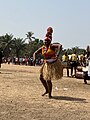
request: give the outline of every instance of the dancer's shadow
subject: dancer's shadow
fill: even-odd
[[[13,73],[5,72],[0,72],[0,74],[11,74]]]
[[[84,82],[85,85],[90,85],[90,83],[85,84]]]
[[[65,96],[53,96],[52,99],[60,100],[71,101],[82,102],[87,103],[86,100],[86,99],[81,98],[77,98]]]

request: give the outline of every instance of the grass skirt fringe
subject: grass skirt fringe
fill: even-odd
[[[57,80],[62,78],[63,74],[63,68],[62,64],[60,60],[55,61],[57,62],[51,63],[44,63],[42,66],[41,71],[40,69],[40,74],[42,74],[44,79],[47,80]]]

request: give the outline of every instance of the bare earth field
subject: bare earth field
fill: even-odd
[[[83,83],[83,79],[78,79],[74,78],[66,77],[66,72],[64,69],[64,77],[60,80],[56,81],[52,81],[53,83],[53,89],[52,93],[53,97],[52,99],[49,99],[47,95],[43,97],[41,95],[44,91],[43,87],[39,79],[39,74],[40,66],[25,66],[2,64],[2,68],[0,70],[1,74],[0,72],[0,120],[90,120],[90,82],[89,80],[87,85]]]

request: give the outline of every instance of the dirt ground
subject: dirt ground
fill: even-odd
[[[60,80],[56,81],[52,81],[53,83],[53,89],[52,93],[53,97],[52,99],[49,99],[47,95],[42,97],[41,95],[44,91],[43,87],[39,79],[39,74],[40,66],[27,66],[2,64],[2,68],[0,70],[1,74],[0,72],[0,120],[90,120],[90,82],[89,80],[87,85],[83,83],[83,79],[78,79],[74,78],[66,77],[66,72],[64,69],[64,77]]]

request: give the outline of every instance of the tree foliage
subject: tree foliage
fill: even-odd
[[[27,32],[26,37],[25,39],[21,38],[16,38],[11,34],[7,34],[7,33],[4,35],[0,36],[0,48],[3,52],[4,56],[7,57],[11,56],[12,57],[17,56],[15,57],[25,56],[32,57],[33,54],[35,50],[36,50],[43,45],[43,40],[41,40],[35,37],[33,37],[34,33],[32,32]],[[75,50],[77,50],[75,51],[79,54],[78,55],[83,53],[84,49],[80,49],[80,48],[76,46],[77,47],[74,47],[70,49],[68,48],[69,49],[65,49],[63,48],[60,54],[63,55],[65,50],[66,51],[67,51],[68,54],[72,54],[74,49]],[[42,55],[38,55],[38,57],[42,57]],[[28,44],[26,41],[28,38]]]

